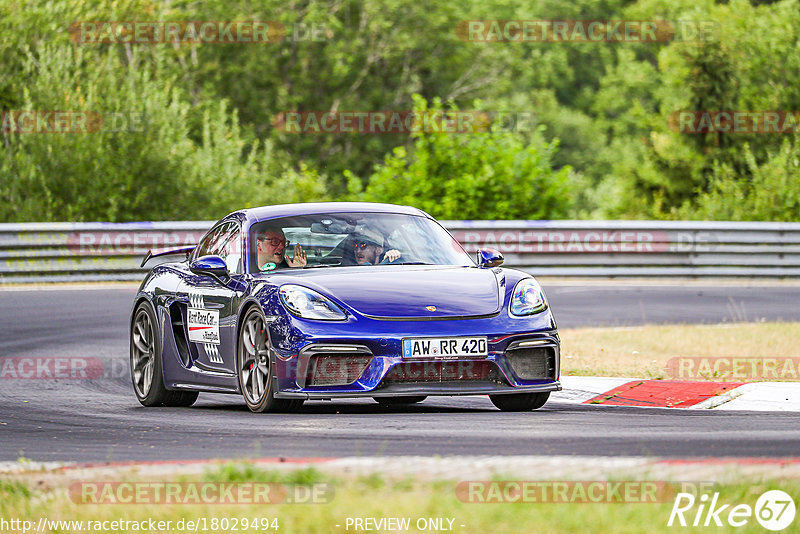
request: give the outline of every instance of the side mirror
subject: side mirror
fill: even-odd
[[[478,250],[477,255],[477,262],[480,268],[486,268],[497,267],[503,264],[504,260],[504,256],[498,250],[486,248]]]
[[[192,272],[196,274],[211,276],[218,279],[223,280],[229,277],[227,265],[221,257],[216,255],[207,255],[198,258],[191,262],[189,267]]]

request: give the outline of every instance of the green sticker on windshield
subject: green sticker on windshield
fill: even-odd
[[[261,269],[261,271],[269,271],[273,270],[278,266],[274,263],[271,262],[264,264]]]

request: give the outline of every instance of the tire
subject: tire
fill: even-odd
[[[490,399],[493,404],[502,411],[512,412],[529,411],[541,408],[548,400],[550,392],[543,392],[539,393],[528,393],[500,395],[489,395]]]
[[[303,403],[303,399],[278,399],[274,397],[271,363],[267,343],[266,323],[263,315],[258,308],[254,307],[246,313],[240,330],[237,346],[237,374],[241,391],[246,404],[251,411],[256,413],[271,412],[284,412],[298,410]]]
[[[382,405],[388,406],[405,405],[414,404],[419,403],[425,400],[428,396],[408,396],[404,397],[372,397],[376,402]]]
[[[160,339],[154,310],[148,302],[142,302],[136,309],[134,313],[130,336],[130,366],[132,383],[135,395],[141,404],[148,407],[160,406],[179,407],[187,407],[192,405],[198,397],[198,392],[169,390],[164,386]]]

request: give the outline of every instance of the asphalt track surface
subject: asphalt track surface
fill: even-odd
[[[409,408],[384,408],[369,400],[309,402],[296,414],[251,414],[238,396],[202,394],[194,408],[143,408],[133,396],[127,365],[127,319],[135,290],[131,285],[96,289],[0,291],[0,357],[79,356],[101,358],[105,364],[104,376],[93,380],[0,379],[0,460],[33,459],[89,462],[261,457],[322,457],[400,455],[551,455],[687,457],[757,457],[796,456],[800,439],[800,414],[696,411],[575,405],[551,400],[542,409],[528,413],[500,413],[486,397],[432,398]],[[544,284],[561,327],[655,323],[714,323],[747,320],[800,320],[800,286],[606,285]]]

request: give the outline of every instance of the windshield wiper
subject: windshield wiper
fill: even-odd
[[[414,261],[412,262],[389,263],[383,265],[436,265],[434,264],[425,262]]]

